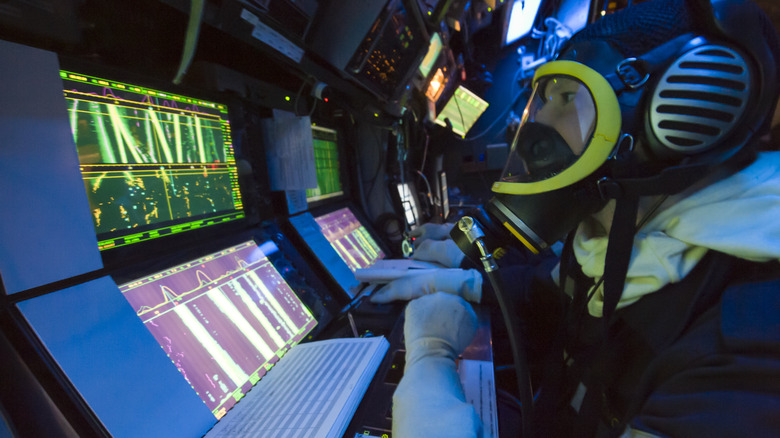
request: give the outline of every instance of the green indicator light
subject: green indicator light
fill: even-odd
[[[432,11],[428,11],[428,15],[432,15]]]
[[[289,96],[285,96],[285,100],[288,101],[292,100],[291,99]]]

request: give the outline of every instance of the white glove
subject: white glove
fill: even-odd
[[[409,274],[401,278],[394,280],[372,294],[370,301],[374,303],[386,303],[398,300],[411,300],[426,295],[441,291],[460,296],[469,301],[479,303],[482,295],[482,277],[479,271],[471,269],[467,270],[459,269],[435,269],[416,274]]]
[[[393,436],[408,438],[437,436],[452,438],[468,437],[473,438],[479,436],[482,428],[481,422],[473,406],[466,402],[462,386],[457,373],[455,359],[471,342],[476,332],[477,318],[471,306],[459,297],[443,293],[437,293],[411,301],[406,309],[404,328],[406,351],[405,372],[393,396]]]
[[[415,238],[415,246],[427,240],[444,240],[449,238],[449,234],[455,223],[436,224],[428,222],[422,225],[409,232],[410,236]]]
[[[415,243],[415,249],[412,258],[416,260],[439,263],[445,267],[451,268],[455,268],[459,267],[465,255],[453,240],[449,239],[441,241],[431,240],[426,240],[419,244]]]

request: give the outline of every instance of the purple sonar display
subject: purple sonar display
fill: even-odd
[[[219,420],[280,358],[287,349],[300,342],[318,323],[266,257],[279,249],[273,243],[267,242],[259,247],[251,240],[158,273],[121,285],[120,290],[180,372]]]
[[[340,256],[354,273],[356,269],[369,267],[377,260],[386,257],[373,238],[348,207],[346,207],[315,218],[315,220],[320,227],[323,234]]]

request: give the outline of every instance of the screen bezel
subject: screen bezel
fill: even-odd
[[[259,219],[250,213],[247,203],[250,199],[246,177],[239,173],[237,182],[243,202],[242,218],[179,232],[108,249],[101,250],[100,254],[105,268],[110,271],[117,268],[145,261],[150,257],[159,257],[164,259],[173,256],[180,251],[196,251],[201,242],[214,240],[229,234],[242,232],[259,223]],[[186,96],[214,103],[226,104],[228,111],[227,116],[228,120],[235,120],[241,110],[239,103],[221,94],[202,89],[195,89],[162,81],[140,74],[123,70],[119,70],[102,65],[97,65],[88,61],[66,57],[60,57],[60,71],[76,72],[99,78],[103,78],[125,84],[130,84],[152,90],[158,90],[182,96]],[[243,158],[240,148],[233,137],[233,151],[237,167],[239,159]],[[167,224],[159,224],[160,229]]]
[[[342,287],[321,258],[315,252],[308,242],[306,242],[298,231],[287,217],[283,228],[290,239],[297,248],[304,253],[307,259],[313,261],[310,265],[326,283],[330,291],[338,291],[338,294],[333,294],[344,304],[349,304],[354,298]],[[315,218],[345,208],[349,208],[352,213],[365,228],[384,254],[386,258],[392,257],[392,253],[385,242],[379,237],[372,224],[364,213],[351,202],[346,201],[332,203],[308,210],[309,211],[299,213],[299,215],[309,213]]]
[[[343,203],[350,199],[353,175],[348,172],[350,156],[347,153],[347,134],[345,130],[341,128],[339,124],[332,121],[324,121],[317,119],[312,119],[312,125],[319,128],[336,132],[339,157],[339,172],[342,189],[341,194],[311,201],[305,198],[305,192],[299,195],[303,197],[306,203],[304,209],[295,208],[289,203],[298,202],[289,200],[290,195],[294,196],[302,191],[289,191],[279,192],[281,195],[280,199],[284,206],[284,210],[287,215],[296,215],[305,211],[309,211],[336,203]]]
[[[447,127],[446,119],[442,119],[442,114],[446,109],[450,109],[451,105],[455,107],[461,119],[460,123],[464,125],[465,131],[461,131],[451,124],[452,132],[465,138],[468,133],[476,124],[489,107],[490,103],[462,84],[457,84],[447,95],[439,98],[439,102],[445,102],[436,106],[437,111],[434,123],[440,126]],[[464,111],[459,107],[458,101],[461,99],[458,95],[459,90],[471,97],[479,100],[484,106],[478,116],[466,127],[462,116]],[[441,98],[446,96],[446,99]]]
[[[533,0],[538,2],[536,13],[530,23],[530,26],[526,32],[513,36],[509,34],[513,18],[518,20],[519,14],[515,14],[513,10],[517,0],[513,0],[505,5],[502,17],[503,23],[501,37],[501,47],[511,46],[531,34],[532,30],[539,16],[539,12],[544,4],[544,0]],[[512,37],[511,41],[507,38]],[[521,3],[524,5],[525,1]]]
[[[164,275],[180,275],[183,266],[194,271],[201,269],[203,265],[210,263],[217,258],[222,258],[221,252],[234,249],[238,246],[245,247],[250,242],[254,244],[254,248],[262,254],[262,258],[271,265],[275,275],[284,282],[287,288],[286,292],[291,293],[306,310],[313,321],[309,320],[305,326],[312,324],[305,333],[290,333],[290,338],[285,340],[281,350],[264,358],[269,361],[255,371],[266,372],[268,364],[274,365],[284,352],[309,338],[321,330],[320,321],[312,306],[304,301],[299,291],[296,290],[295,285],[290,283],[278,266],[280,257],[285,257],[281,249],[272,239],[259,239],[255,236],[246,236],[244,240],[231,239],[234,243],[225,246],[211,247],[205,254],[187,259],[183,262],[172,264],[163,269],[132,278],[128,281],[119,282],[114,280],[124,298],[131,302],[123,288],[132,288],[140,282],[149,282],[154,284]],[[223,403],[227,402],[227,405],[219,404],[222,414],[218,415],[214,408],[209,408],[219,421],[222,417],[238,400],[227,401],[227,396]],[[232,390],[236,391],[241,390],[244,395],[256,384],[247,379]],[[206,285],[199,279],[200,287],[206,289],[198,292],[196,297],[189,297],[184,300],[199,299],[211,290],[211,285]],[[215,281],[231,281],[232,275],[226,280],[227,276],[222,275],[221,280],[218,276]],[[267,288],[272,289],[266,282],[267,278],[263,277],[259,279]],[[274,247],[275,251],[268,253],[267,247]],[[227,261],[234,255],[229,255],[222,260]],[[151,328],[144,321],[144,326],[152,332]],[[242,275],[241,269],[236,269],[237,274]],[[219,316],[223,318],[229,318],[224,313]],[[198,394],[204,402],[209,404],[202,396]],[[272,291],[275,300],[277,291]],[[197,393],[195,386],[188,382]],[[158,340],[163,348],[162,341]]]
[[[405,221],[406,225],[411,229],[418,227],[423,221],[420,201],[418,196],[416,184],[409,180],[403,181],[395,180],[395,194],[397,197],[400,209],[401,216]],[[404,199],[404,191],[408,198],[408,201]],[[412,217],[412,221],[409,220],[411,215]],[[409,205],[407,210],[407,201]]]
[[[258,246],[271,239],[279,249],[276,253],[294,266],[301,266],[300,257],[290,245],[286,244],[284,236],[272,227],[267,230],[259,228],[249,231],[225,236],[203,244],[196,250],[179,252],[172,256],[151,258],[142,263],[108,272],[102,269],[102,274],[110,278],[116,286],[177,266],[253,239]],[[38,336],[36,329],[27,319],[20,308],[14,305],[10,310],[13,320],[13,328],[35,345],[35,360],[41,360],[42,373],[48,372],[53,380],[50,384],[64,388],[62,403],[72,403],[80,410],[77,415],[84,416],[90,428],[109,434],[91,404],[73,383],[64,369]],[[312,306],[311,299],[318,299],[314,293],[299,293],[300,283],[291,283],[283,271],[277,267],[278,271],[318,322],[314,328],[300,343],[316,340],[332,321],[336,309],[323,307],[322,302]],[[318,291],[322,289],[322,282],[309,271],[298,269],[298,273],[302,276],[307,287]],[[17,304],[32,300],[44,295],[62,293],[65,289],[56,289],[46,293],[34,294],[21,294],[12,301]],[[276,267],[278,259],[274,254],[266,258]],[[149,348],[159,350],[159,345],[155,344]],[[218,421],[209,413],[209,421]],[[52,309],[52,316],[56,315],[58,309]],[[80,282],[70,286],[78,286],[84,283]],[[193,397],[199,398],[193,391]],[[199,399],[197,405],[201,406]],[[192,389],[187,385],[188,390]]]
[[[345,156],[342,145],[342,135],[337,129],[314,122],[312,125],[312,137],[317,130],[328,132],[332,132],[336,137],[336,148],[338,155],[338,175],[341,188],[340,192],[336,192],[317,198],[306,198],[308,205],[320,205],[340,199],[343,199],[346,195],[344,164],[344,160]]]

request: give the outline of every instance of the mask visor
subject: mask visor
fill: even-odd
[[[536,81],[532,95],[527,104],[508,159],[503,171],[500,182],[526,183],[543,181],[552,177],[572,166],[582,155],[589,146],[596,124],[597,111],[594,99],[589,90],[578,78],[566,75],[553,75],[542,77]]]

